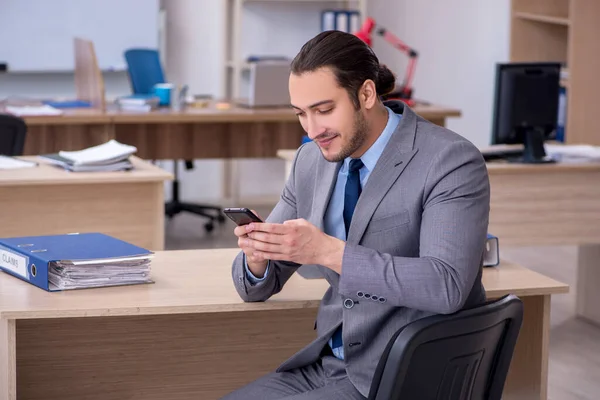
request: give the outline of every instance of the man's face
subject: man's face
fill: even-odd
[[[345,89],[338,86],[334,73],[328,67],[300,75],[290,74],[289,88],[291,103],[299,118],[301,125],[311,139],[316,142],[326,160],[332,162],[341,161],[355,153],[366,141],[369,127],[362,110],[357,110]]]

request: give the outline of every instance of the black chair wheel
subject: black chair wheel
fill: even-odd
[[[210,232],[214,230],[214,225],[211,223],[207,223],[207,225],[206,223],[204,227],[206,231],[206,232]]]

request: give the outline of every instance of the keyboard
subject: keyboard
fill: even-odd
[[[518,158],[523,156],[523,149],[504,149],[500,150],[487,150],[482,153],[485,161],[504,160]]]

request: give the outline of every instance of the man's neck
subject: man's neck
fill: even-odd
[[[361,147],[352,157],[357,158],[362,156],[377,140],[383,132],[388,122],[389,117],[387,108],[381,103],[377,108],[373,110],[373,115],[369,119],[369,132],[366,140]]]

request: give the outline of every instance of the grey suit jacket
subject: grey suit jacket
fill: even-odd
[[[478,149],[460,135],[424,120],[402,103],[385,103],[403,117],[367,181],[355,209],[344,252],[341,275],[321,266],[317,266],[330,284],[320,306],[316,322],[317,338],[279,367],[278,371],[288,370],[315,362],[335,330],[343,321],[343,338],[347,375],[357,389],[367,398],[374,371],[386,345],[394,333],[410,322],[437,313],[451,313],[486,300],[481,280],[482,260],[488,226],[490,191],[486,165]],[[341,163],[327,162],[314,142],[299,147],[280,200],[266,221],[275,222],[303,218],[323,230],[325,212]],[[267,278],[254,286],[247,280],[241,251],[232,264],[232,277],[237,290],[244,301],[265,301],[280,290],[300,265],[286,262],[273,262]]]

